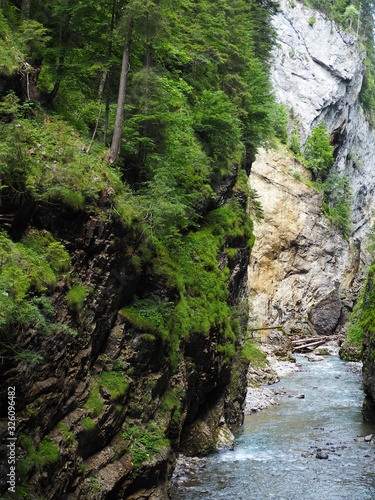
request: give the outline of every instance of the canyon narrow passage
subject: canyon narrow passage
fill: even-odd
[[[246,417],[244,424],[236,436],[237,445],[235,450],[210,456],[199,473],[179,486],[175,486],[172,495],[172,500],[190,500],[194,499],[257,500],[265,499],[294,500],[343,499],[369,500],[375,497],[375,445],[370,437],[375,428],[363,423],[361,413],[363,397],[360,372],[356,363],[347,363],[336,357],[325,357],[319,362],[309,362],[305,356],[297,356],[302,370],[283,379],[273,386],[286,392],[279,405]]]

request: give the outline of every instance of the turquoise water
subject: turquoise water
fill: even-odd
[[[186,486],[173,487],[171,500],[219,500],[262,500],[266,499],[299,500],[375,500],[375,444],[355,441],[357,437],[373,433],[375,429],[362,423],[361,408],[364,395],[361,386],[360,375],[352,369],[352,364],[344,362],[335,357],[325,357],[323,362],[309,362],[301,355],[297,361],[302,364],[302,371],[291,375],[274,386],[285,390],[289,395],[305,394],[304,400],[286,396],[281,399],[280,405],[246,417],[244,424],[236,435],[237,446],[234,451],[225,452],[208,457],[205,468]],[[328,454],[328,459],[315,458],[317,447]]]

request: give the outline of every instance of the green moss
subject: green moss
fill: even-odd
[[[104,411],[104,402],[100,394],[100,387],[106,387],[110,392],[110,398],[112,402],[126,395],[130,387],[129,380],[124,371],[120,370],[115,371],[103,371],[100,376],[99,380],[94,383],[84,407],[90,409],[92,416],[97,417]]]
[[[91,390],[88,398],[84,406],[86,408],[90,409],[91,412],[94,417],[99,416],[102,412],[104,408],[104,402],[100,395],[99,390],[99,383],[97,383]]]
[[[92,431],[96,429],[96,423],[89,417],[85,417],[82,421],[82,425],[86,431]]]
[[[240,354],[243,359],[248,362],[253,366],[257,367],[261,367],[266,365],[266,355],[255,345],[250,340],[246,340],[246,341],[242,349]]]
[[[375,330],[375,265],[370,267],[364,287],[358,302],[353,311],[350,318],[350,324],[347,337],[346,342],[355,346],[361,349],[363,345],[363,340],[366,333],[374,334]]]
[[[124,373],[120,371],[103,371],[101,375],[100,381],[100,385],[104,386],[104,387],[108,388],[111,394],[110,399],[113,401],[124,395],[128,392],[129,387],[129,383]]]
[[[63,431],[64,437],[64,443],[66,443],[70,441],[74,443],[75,444],[77,444],[77,441],[75,436],[74,433],[69,431],[69,426],[66,424],[62,422],[58,423],[56,427]]]
[[[71,313],[78,313],[83,307],[84,301],[87,295],[86,288],[81,285],[76,285],[69,291],[66,297],[68,309]]]
[[[163,407],[170,411],[171,411],[180,407],[181,404],[178,398],[175,396],[171,394],[167,394],[163,399]]]
[[[168,323],[168,319],[170,315],[172,303],[158,299],[157,297],[151,297],[144,299],[136,299],[132,306],[121,309],[121,314],[131,323],[141,330],[151,333],[159,334],[162,338],[166,338],[169,336]],[[152,340],[150,337],[148,340]]]

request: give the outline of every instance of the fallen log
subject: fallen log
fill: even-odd
[[[296,340],[292,340],[292,344],[307,343],[309,342],[322,340],[326,341],[327,339],[327,337],[325,336],[323,337],[317,336],[314,337],[306,338]]]
[[[308,348],[318,345],[326,343],[325,342],[325,340],[321,340],[311,343],[305,344],[301,346],[296,346],[295,345],[294,350]]]

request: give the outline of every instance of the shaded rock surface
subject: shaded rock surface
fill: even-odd
[[[59,499],[113,499],[118,498],[160,500],[168,497],[169,482],[175,461],[175,453],[183,443],[185,450],[189,444],[191,454],[199,446],[199,453],[206,453],[215,448],[218,436],[223,444],[223,430],[230,438],[230,431],[242,423],[248,362],[238,356],[228,362],[217,346],[225,343],[224,332],[215,326],[205,335],[192,332],[189,338],[181,339],[175,363],[172,358],[173,349],[168,341],[131,321],[121,309],[131,303],[135,295],[140,298],[152,295],[155,301],[176,301],[176,290],[146,265],[140,270],[135,268],[131,255],[139,236],[108,218],[104,209],[101,218],[94,215],[39,204],[29,222],[29,230],[36,227],[50,231],[56,239],[63,242],[72,257],[71,278],[60,280],[50,298],[56,310],[54,322],[70,325],[71,329],[60,328],[54,335],[40,335],[32,329],[17,331],[17,345],[43,356],[43,362],[25,365],[8,356],[2,366],[0,401],[7,401],[7,386],[16,386],[17,416],[17,456],[22,464],[34,498]],[[245,297],[249,254],[247,238],[236,238],[237,255],[229,260],[224,251],[217,256],[218,265],[229,269],[227,302],[234,307]],[[70,312],[65,299],[72,281],[81,283],[90,292],[79,314]],[[7,455],[5,446],[0,444],[0,494],[6,490],[6,476],[2,475]],[[6,405],[0,407],[0,436],[3,444],[7,434]],[[220,203],[224,203],[231,192],[236,175],[235,171],[221,195]],[[38,455],[47,441],[56,453],[51,460]],[[236,372],[236,387],[231,386],[232,370]],[[238,343],[244,342],[244,333],[239,332]],[[200,446],[201,435],[205,438],[204,445]]]

